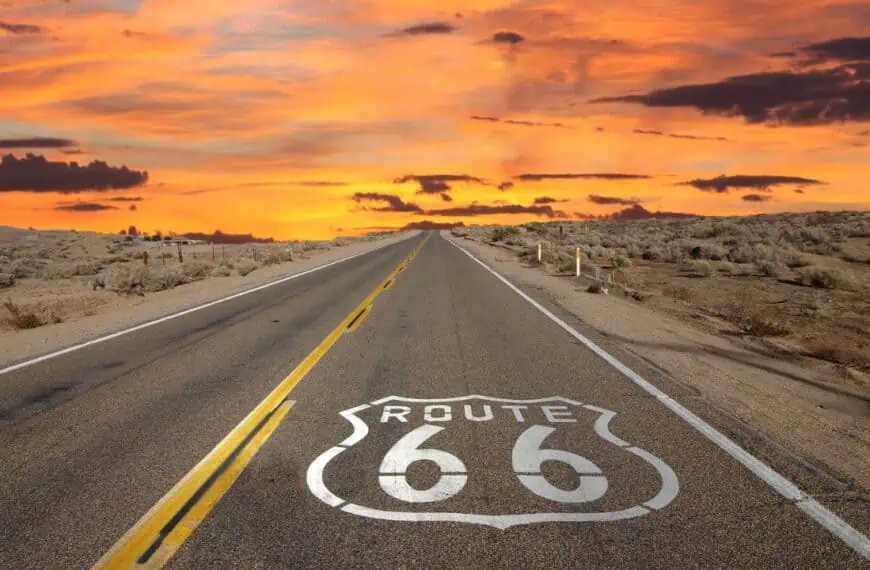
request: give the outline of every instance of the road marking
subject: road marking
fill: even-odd
[[[79,350],[97,344],[101,343],[153,326],[226,302],[251,294],[276,285],[290,281],[309,274],[382,249],[408,239],[413,236],[408,236],[396,242],[381,245],[366,251],[352,255],[288,276],[212,301],[174,313],[119,331],[18,363],[0,369],[0,375],[5,374]]]
[[[675,472],[661,459],[618,438],[609,431],[609,423],[617,413],[559,396],[529,400],[508,399],[479,395],[446,398],[422,399],[391,396],[338,412],[353,427],[353,434],[314,459],[306,472],[306,482],[312,494],[327,505],[354,515],[383,520],[411,522],[455,522],[486,525],[503,530],[517,525],[541,523],[584,523],[613,521],[645,516],[668,506],[679,493],[679,482]],[[580,430],[591,430],[614,447],[607,453],[630,453],[654,468],[661,485],[655,497],[636,497],[635,504],[607,505],[608,511],[597,510],[570,513],[550,512],[559,504],[595,503],[608,492],[609,483],[601,468],[575,450],[551,449],[544,441],[557,430],[569,434]],[[352,498],[340,498],[327,487],[323,473],[332,462],[355,461],[351,456],[340,457],[345,451],[365,441],[371,431],[384,428],[382,424],[405,425],[415,428],[405,433],[390,429],[385,437],[401,436],[384,455],[371,479],[385,495],[408,504],[404,510],[386,510],[354,503]],[[477,426],[489,421],[514,423],[522,432],[510,446],[511,437],[502,438],[504,461],[481,464],[476,456],[461,458],[449,452],[450,438],[462,433],[453,428],[453,424],[469,422]],[[520,512],[492,514],[468,511],[476,506],[451,500],[454,496],[497,496],[513,492],[510,485],[493,488],[486,478],[479,477],[479,468],[491,469],[493,464],[510,470],[524,489]],[[542,469],[544,462],[560,462],[574,470],[580,483],[570,490],[551,485]],[[421,460],[435,465],[439,472],[437,481],[425,490],[409,484],[408,475],[411,465]],[[427,504],[446,502],[438,511],[426,510]],[[484,417],[473,413],[474,407],[485,409]],[[348,467],[359,470],[346,464],[332,465],[337,470]],[[356,457],[373,456],[364,449]],[[635,474],[635,478],[648,477],[645,471]],[[491,446],[488,451],[497,455],[499,450]],[[360,485],[365,485],[365,478],[359,478]],[[361,491],[359,497],[370,496]],[[537,506],[529,506],[536,498]],[[461,512],[445,512],[454,508]]]
[[[569,325],[529,296],[508,280],[451,239],[445,238],[450,243],[494,276],[627,378],[658,400],[665,406],[765,482],[784,498],[795,503],[802,511],[865,558],[870,560],[870,539],[836,515],[779,473],[735,443],[730,439],[636,373],[627,366]]]
[[[354,332],[360,327],[372,310],[371,304],[357,314],[348,326],[347,328],[347,332]]]
[[[210,452],[165,495],[94,565],[93,569],[144,568],[160,568],[166,563],[220,500],[256,452],[268,439],[289,409],[287,397],[295,387],[348,329],[351,322],[360,312],[368,309],[383,290],[383,284],[395,278],[398,270],[411,262],[428,241],[428,236],[352,311],[296,367],[267,397],[263,400]]]

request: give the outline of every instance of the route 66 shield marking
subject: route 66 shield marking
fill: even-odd
[[[339,412],[353,427],[353,433],[340,443],[324,452],[311,463],[307,472],[307,483],[311,492],[325,504],[359,516],[392,521],[444,521],[480,524],[505,529],[515,525],[548,522],[578,522],[613,521],[640,517],[669,506],[680,490],[675,472],[661,459],[619,438],[609,431],[609,424],[617,413],[559,396],[526,400],[508,399],[474,395],[439,399],[422,399],[391,396]],[[466,432],[507,421],[519,435],[504,445],[504,451],[486,448],[487,453],[496,454],[497,459],[484,462],[487,470],[492,464],[513,470],[506,475],[513,493],[526,494],[518,504],[533,505],[528,512],[497,514],[474,512],[461,498],[472,495],[475,479],[485,480],[483,469],[474,466],[475,457],[461,457],[449,450],[450,435]],[[593,461],[578,452],[584,449],[556,449],[548,447],[562,435],[571,436],[573,429],[588,438],[591,431],[600,441],[586,447],[630,454],[625,460],[647,465],[647,472],[657,474],[656,493],[642,501],[616,508],[594,508],[597,502],[606,504],[611,483],[607,473]],[[376,453],[377,473],[373,473],[371,487],[379,505],[389,505],[402,510],[360,504],[346,500],[327,487],[325,471],[332,464],[341,462],[342,454],[353,455],[376,427],[387,430],[386,440],[389,447],[382,456]],[[410,481],[414,466],[425,462],[438,468],[434,483],[421,486]],[[560,463],[563,472],[572,473],[573,489],[554,484],[549,480],[544,464]],[[497,437],[506,431],[491,430],[485,437]],[[360,452],[359,457],[372,458],[373,454]],[[463,506],[451,511],[452,504]],[[354,490],[353,496],[365,495]]]

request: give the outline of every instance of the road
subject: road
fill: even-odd
[[[567,317],[539,291],[527,291],[553,319],[439,234],[430,232],[260,291],[0,375],[0,568],[166,567],[171,568],[372,568],[587,567],[870,568],[867,538],[870,516],[866,503],[826,501],[824,482],[797,475],[801,486],[820,499],[787,497],[795,489],[760,462],[718,440],[729,422],[686,388]],[[615,364],[567,332],[565,326],[608,352]],[[793,466],[783,457],[772,457],[773,467],[789,476]],[[753,442],[740,441],[753,454]]]

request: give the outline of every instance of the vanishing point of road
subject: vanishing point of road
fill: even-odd
[[[870,568],[870,514],[864,502],[836,499],[824,477],[708,404],[692,390],[588,328],[540,291],[506,281],[445,236],[431,231],[233,298],[63,353],[0,370],[0,568],[609,568]]]

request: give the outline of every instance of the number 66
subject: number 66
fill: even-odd
[[[424,424],[404,436],[387,452],[381,463],[379,481],[382,490],[392,497],[406,502],[421,503],[445,500],[459,493],[467,483],[467,469],[459,458],[443,450],[431,449],[422,449],[418,447],[445,428],[428,424]],[[512,466],[522,485],[540,497],[557,502],[574,504],[595,501],[606,493],[608,484],[600,469],[594,463],[579,455],[561,450],[541,449],[543,442],[556,428],[537,425],[529,427],[517,440],[512,451]],[[546,461],[558,461],[569,465],[581,478],[577,488],[569,491],[558,488],[549,483],[541,471],[541,465]],[[421,490],[411,487],[407,480],[406,473],[409,466],[416,461],[432,461],[438,466],[441,475],[436,483],[428,489]]]

